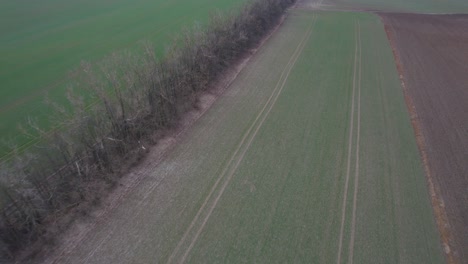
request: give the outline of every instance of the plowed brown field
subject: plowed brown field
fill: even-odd
[[[468,261],[468,192],[468,15],[433,15],[399,14],[381,14],[386,25],[387,33],[395,49],[395,55],[407,98],[407,102],[412,118],[422,157],[425,163],[429,186],[437,197],[433,198],[434,212],[437,218],[442,240],[444,244],[448,259],[452,258],[461,262]],[[444,223],[444,217],[448,218],[448,223]]]

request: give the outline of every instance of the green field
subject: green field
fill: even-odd
[[[81,240],[77,239],[75,249],[54,259],[59,263],[353,263],[443,263],[443,257],[417,148],[390,48],[379,18],[373,14],[320,12],[293,9],[278,32],[261,48],[227,91],[195,125],[182,136],[176,146],[158,166],[150,166],[135,172],[143,174],[141,182],[127,194],[121,202]]]
[[[69,71],[79,66],[81,60],[95,61],[112,52],[126,49],[135,50],[145,39],[153,43],[158,53],[162,54],[177,32],[180,32],[183,27],[192,27],[195,22],[205,23],[209,18],[209,14],[217,10],[231,10],[243,3],[243,1],[221,0],[201,0],[197,1],[179,0],[118,0],[114,1],[98,0],[70,1],[47,0],[41,1],[23,0],[21,1],[0,1],[0,140],[14,140],[20,145],[29,142],[31,138],[18,136],[17,123],[25,123],[28,117],[38,118],[41,124],[46,124],[43,119],[50,111],[43,102],[46,94],[56,102],[64,103]],[[7,151],[4,147],[0,147],[0,158]]]

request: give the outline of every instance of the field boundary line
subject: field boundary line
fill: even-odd
[[[344,226],[346,214],[346,203],[349,184],[349,179],[351,167],[352,144],[353,140],[354,110],[354,103],[356,80],[357,53],[358,47],[357,41],[356,20],[355,23],[355,43],[354,66],[353,81],[352,102],[351,106],[350,125],[350,130],[348,140],[348,149],[347,168],[345,182],[343,199],[342,208],[342,213],[340,231],[338,249],[337,264],[341,264],[341,256],[343,240],[344,230]]]
[[[362,52],[361,35],[360,24],[358,20],[357,24],[358,32],[359,54],[359,59],[358,82],[358,90],[357,117],[356,148],[356,152],[355,154],[356,158],[355,167],[355,171],[353,203],[352,215],[351,232],[349,250],[348,259],[348,263],[353,264],[354,246],[355,230],[356,218],[357,196],[358,192],[359,176],[359,163],[360,137],[361,115],[361,92],[362,62]]]
[[[409,93],[404,76],[404,70],[400,55],[397,49],[395,30],[389,20],[382,15],[380,15],[381,20],[385,30],[389,44],[392,50],[396,68],[399,75],[400,82],[408,112],[415,136],[422,163],[426,178],[427,186],[429,193],[434,216],[439,233],[441,246],[444,253],[446,262],[449,264],[457,264],[462,262],[454,251],[452,243],[454,242],[453,233],[447,214],[439,186],[434,182],[427,154],[426,140],[422,132],[422,126],[419,119],[415,105]]]
[[[182,258],[183,259],[177,263],[183,263],[194,245],[214,209],[237,168],[251,144],[257,133],[279,97],[288,77],[290,72],[295,64],[305,45],[305,40],[309,38],[314,24],[312,24],[308,29],[305,35],[295,50],[283,71],[274,90],[252,124],[244,135],[242,139],[228,163],[224,168],[220,176],[214,184],[200,209],[181,239],[166,263],[172,263],[177,254],[198,220],[216,189],[223,178],[226,178],[219,192],[203,221]],[[235,160],[236,156],[243,147],[244,148],[237,160],[236,164],[229,170],[232,164]],[[227,179],[225,176],[228,171],[230,172],[227,177]],[[243,143],[248,139],[247,145]],[[266,113],[265,111],[269,105],[269,108]],[[252,135],[251,133],[255,127],[255,130]],[[260,118],[261,122],[257,123]]]

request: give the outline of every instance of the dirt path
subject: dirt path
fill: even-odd
[[[303,38],[299,43],[289,61],[285,67],[281,75],[273,92],[266,103],[257,116],[252,124],[244,135],[230,159],[217,180],[211,189],[208,195],[193,220],[169,258],[167,263],[173,263],[177,255],[181,250],[183,244],[187,241],[188,237],[202,213],[205,209],[215,191],[222,179],[226,178],[224,181],[222,186],[210,207],[200,226],[193,237],[188,247],[184,252],[181,258],[177,263],[184,263],[187,257],[205,226],[223,193],[227,186],[230,182],[243,158],[251,145],[255,137],[274,106],[284,87],[290,73],[303,50],[307,42],[311,35],[315,21],[311,24]]]

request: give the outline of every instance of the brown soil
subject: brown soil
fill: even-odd
[[[396,14],[380,14],[384,21],[387,34],[393,49],[408,108],[423,162],[434,212],[446,257],[448,263],[468,263],[468,193],[468,15],[442,15]]]

